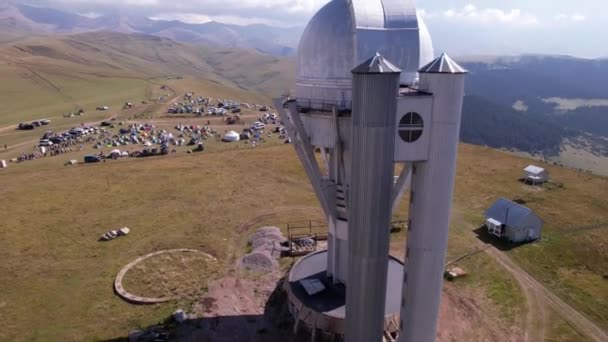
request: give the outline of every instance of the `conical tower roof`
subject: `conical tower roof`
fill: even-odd
[[[377,52],[373,57],[364,62],[352,70],[352,74],[374,74],[397,73],[401,73],[401,70]]]
[[[443,53],[443,54],[431,62],[419,69],[419,73],[434,73],[457,74],[462,74],[469,72],[457,63],[450,58],[447,54]]]

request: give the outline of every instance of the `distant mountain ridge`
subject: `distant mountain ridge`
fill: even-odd
[[[293,55],[303,28],[278,28],[260,24],[246,25],[242,26],[211,22],[200,24],[190,24],[179,21],[153,20],[145,17],[128,14],[116,13],[95,18],[88,17],[55,9],[29,6],[25,5],[7,5],[0,9],[0,31],[34,33],[42,34],[59,33],[78,33],[100,31],[109,31],[123,33],[139,33],[168,38],[181,42],[210,45],[255,49],[268,54],[283,56]]]

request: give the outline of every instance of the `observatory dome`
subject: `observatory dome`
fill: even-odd
[[[296,86],[296,96],[298,104],[304,107],[318,109],[326,109],[335,106],[342,108],[350,108],[352,99],[352,78],[351,69],[378,53],[402,70],[401,81],[402,85],[411,85],[416,83],[418,78],[417,69],[433,60],[434,56],[431,38],[426,26],[417,13],[412,0],[332,0],[317,12],[310,21],[302,36],[298,49],[298,70]]]

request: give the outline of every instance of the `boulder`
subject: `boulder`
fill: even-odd
[[[278,241],[279,243],[283,243],[287,241],[287,240],[283,235],[281,231],[278,227],[271,227],[262,227],[258,229],[255,233],[251,235],[249,239],[249,243],[253,245],[253,241],[263,238],[270,239],[274,241]]]
[[[139,330],[134,330],[128,333],[128,341],[131,342],[137,342],[143,337],[144,333],[143,331]]]
[[[239,266],[244,269],[255,271],[261,271],[261,272],[274,270],[278,268],[278,262],[274,259],[270,253],[262,251],[255,251],[242,257],[239,263]]]
[[[175,311],[172,316],[175,321],[180,324],[187,320],[187,314],[181,309],[179,309]]]

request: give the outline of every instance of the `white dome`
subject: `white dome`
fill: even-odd
[[[352,98],[352,78],[351,69],[378,53],[403,71],[401,75],[401,84],[410,85],[417,82],[417,70],[434,58],[431,38],[426,26],[419,17],[411,0],[332,0],[316,13],[310,21],[301,38],[298,50],[298,71],[296,87],[296,97],[299,104],[306,107],[319,109],[334,105],[349,108]]]

